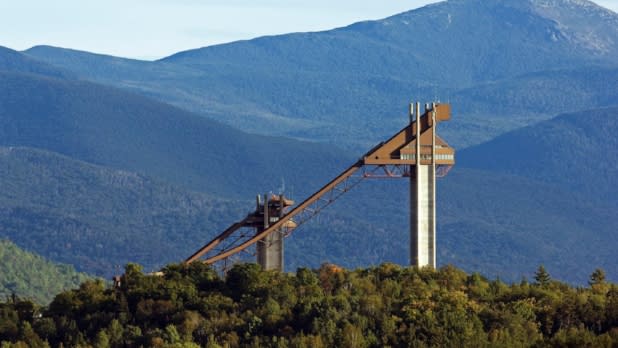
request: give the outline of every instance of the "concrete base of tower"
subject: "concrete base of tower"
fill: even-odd
[[[265,270],[275,270],[283,272],[284,264],[283,260],[284,250],[284,238],[282,234],[276,231],[261,240],[256,244],[257,252],[257,263]]]
[[[436,247],[435,188],[435,165],[419,165],[411,167],[410,196],[410,259],[411,265],[420,267],[427,266],[436,267]]]

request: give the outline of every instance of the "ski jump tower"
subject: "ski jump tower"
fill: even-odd
[[[426,266],[436,267],[436,177],[445,176],[454,164],[454,150],[435,133],[438,122],[450,120],[450,106],[446,104],[426,104],[422,115],[420,103],[410,104],[410,121],[408,125],[386,141],[377,145],[341,174],[296,206],[292,207],[294,203],[281,195],[265,195],[263,201],[258,197],[256,211],[232,225],[184,261],[189,264],[205,256],[204,262],[210,264],[222,262],[224,270],[232,257],[245,251],[257,257],[257,262],[265,269],[283,271],[283,247],[284,237],[289,236],[293,229],[307,221],[362,181],[372,178],[409,178],[410,186],[410,265],[421,267]]]
[[[410,104],[410,124],[385,143],[381,144],[375,151],[365,158],[365,164],[382,165],[409,165],[407,172],[402,176],[408,176],[410,180],[410,264],[419,267],[427,266],[436,267],[436,177],[445,176],[454,164],[454,150],[436,134],[436,127],[439,122],[450,120],[450,104],[426,104],[424,114],[420,110],[420,103]]]

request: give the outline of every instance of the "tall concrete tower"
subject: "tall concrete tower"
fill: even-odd
[[[435,127],[431,127],[430,136],[430,141],[426,141],[429,136],[421,137],[422,122],[420,118],[420,106],[417,102],[414,108],[411,104],[410,114],[416,116],[416,143],[414,147],[416,159],[426,159],[428,154],[422,154],[422,150],[430,146],[431,150],[430,164],[424,164],[418,160],[416,165],[411,166],[410,171],[410,260],[411,264],[420,267],[428,265],[435,268],[436,264],[436,185],[435,138]],[[435,110],[426,115],[431,118],[431,124],[435,124]]]
[[[425,111],[421,115],[420,103],[410,104],[410,129],[414,132],[412,140],[400,151],[402,159],[411,159],[415,162],[409,166],[410,180],[410,264],[418,267],[429,266],[436,268],[436,177],[445,173],[454,163],[454,150],[447,145],[443,140],[436,136],[436,126],[438,122],[450,119],[450,109],[446,104],[436,105],[425,105]]]

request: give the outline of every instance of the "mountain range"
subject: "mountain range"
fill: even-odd
[[[84,81],[59,79],[37,75],[0,71],[0,93],[2,100],[0,111],[0,144],[7,146],[23,146],[45,149],[95,164],[150,174],[189,188],[222,195],[254,194],[257,187],[269,187],[272,183],[293,177],[300,182],[314,183],[316,178],[326,178],[340,158],[348,156],[342,151],[320,144],[311,144],[283,138],[251,135],[171,106],[134,94]],[[319,161],[321,165],[310,173],[291,171],[289,166],[297,157],[315,163]]]
[[[458,149],[456,167],[439,184],[438,261],[509,280],[518,280],[543,262],[555,277],[582,284],[595,267],[603,267],[611,280],[618,276],[614,259],[617,198],[616,183],[618,92],[618,15],[586,1],[562,0],[493,1],[459,0],[435,4],[377,21],[362,22],[329,31],[266,37],[182,52],[152,63],[40,45],[24,52],[0,49],[0,183],[0,235],[31,251],[97,275],[111,276],[116,265],[135,260],[153,271],[167,262],[179,261],[252,208],[251,197],[258,193],[284,190],[298,202],[344,169],[368,148],[405,125],[407,102],[441,97],[453,105],[453,120],[440,126],[438,133]],[[295,232],[286,242],[286,261],[290,271],[299,266],[317,267],[326,260],[352,268],[387,261],[408,263],[408,181],[367,183],[347,195],[312,222]]]
[[[506,131],[573,110],[559,102],[572,86],[584,85],[588,96],[579,109],[607,106],[607,99],[616,98],[615,79],[607,78],[588,85],[586,69],[595,69],[596,75],[615,74],[618,48],[618,15],[587,1],[504,0],[498,1],[462,0],[442,2],[380,20],[363,22],[323,32],[293,34],[265,37],[181,52],[155,62],[143,62],[45,46],[25,50],[27,55],[68,70],[85,79],[135,91],[253,133],[288,136],[330,143],[359,152],[393,133],[406,118],[406,102],[432,100],[453,101],[456,118],[442,131],[455,147],[461,147],[480,143]],[[556,101],[548,111],[539,108],[539,98]],[[536,76],[532,90],[530,73]],[[492,114],[497,107],[501,117]]]

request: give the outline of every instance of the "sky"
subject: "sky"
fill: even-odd
[[[435,1],[419,0],[190,0],[0,0],[0,45],[19,50],[42,44],[139,59],[158,59],[180,51],[222,43],[282,33],[327,30],[364,20],[379,19],[426,5]],[[618,13],[618,0],[598,0],[599,4]]]

